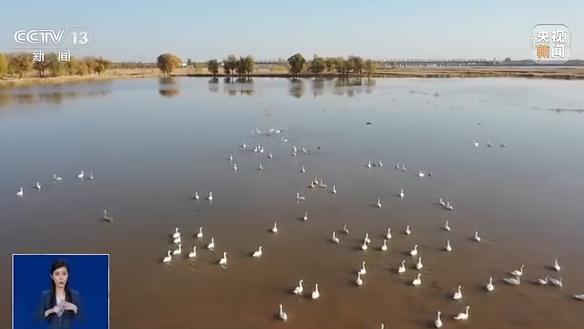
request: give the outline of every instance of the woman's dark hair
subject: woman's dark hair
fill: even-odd
[[[62,267],[66,268],[68,273],[70,273],[70,268],[66,261],[61,259],[54,262],[51,267],[49,272],[51,276],[53,275],[54,271]],[[56,303],[56,289],[55,284],[52,278],[50,279],[51,286],[51,297],[49,303],[49,307],[54,307]],[[65,293],[65,301],[72,302],[71,292],[69,286],[69,279],[64,287]]]

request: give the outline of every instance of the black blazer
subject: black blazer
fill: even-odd
[[[37,314],[38,322],[47,324],[47,328],[54,329],[68,329],[79,328],[79,323],[83,318],[84,310],[79,292],[75,290],[70,290],[71,294],[71,301],[69,301],[77,306],[79,312],[75,313],[72,311],[64,311],[60,318],[56,313],[52,313],[46,317],[44,315],[46,310],[51,309],[51,298],[52,290],[47,290],[42,293],[39,303]]]

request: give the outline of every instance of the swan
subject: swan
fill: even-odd
[[[584,301],[584,294],[576,294],[572,296],[574,297],[572,298],[578,299],[576,300]]]
[[[447,210],[452,211],[454,210],[454,208],[452,204],[448,201],[447,200],[445,207]]]
[[[211,238],[211,242],[207,245],[207,249],[212,250],[215,248],[214,238],[212,236]]]
[[[36,190],[41,190],[41,186],[39,182],[37,181],[34,187]]]
[[[304,147],[302,147],[302,151],[304,154],[308,154],[309,153],[308,150]]]
[[[469,314],[470,306],[466,306],[465,311],[466,312],[460,313],[453,318],[456,320],[467,320],[469,318]]]
[[[415,286],[420,286],[422,282],[421,281],[421,273],[418,273],[416,277],[412,282],[412,285]]]
[[[362,264],[361,269],[357,272],[360,273],[361,275],[365,275],[367,272],[365,267],[366,261],[363,261]]]
[[[337,194],[336,186],[333,184],[331,192],[333,194]]]
[[[446,206],[446,204],[443,198],[441,197],[440,196],[439,203],[443,208]]]
[[[563,279],[561,276],[559,279],[551,278],[550,276],[549,280],[551,284],[558,287],[562,287],[563,285]]]
[[[168,250],[167,253],[167,255],[163,258],[162,262],[164,263],[168,263],[172,260],[171,251],[172,250]]]
[[[362,246],[361,244],[361,248],[364,252],[365,251],[368,249],[368,246],[366,242],[363,242]]]
[[[180,228],[176,227],[175,228],[173,235],[172,234],[173,239],[179,238],[181,235],[179,231],[179,229]]]
[[[84,175],[84,170],[81,170],[79,174],[78,173],[77,178],[82,179],[83,179],[85,174]]]
[[[395,165],[395,169],[399,170],[400,168],[400,164],[396,163]]]
[[[413,249],[410,251],[410,255],[413,257],[417,256],[418,254],[418,245],[415,245]]]
[[[306,173],[306,170],[304,166],[302,166],[300,170],[301,173]]]
[[[17,196],[22,197],[24,196],[23,190],[22,186],[16,194]]]
[[[383,167],[383,164],[381,160],[379,160],[377,166],[379,167]]]
[[[303,286],[303,281],[301,278],[298,283],[298,286],[294,288],[293,293],[297,295],[302,295],[304,289]]]
[[[537,280],[537,283],[540,285],[547,285],[549,282],[549,277],[547,274],[543,279],[541,278]]]
[[[194,196],[193,194],[193,199],[195,200],[199,200],[200,198],[199,194],[197,193],[199,192],[195,192]]]
[[[511,278],[506,278],[502,279],[505,280],[503,281],[510,285],[520,285],[520,277],[515,277]]]
[[[180,235],[179,236],[173,239],[173,243],[176,244],[180,244],[182,241]]]
[[[366,234],[365,232],[364,243],[367,244],[371,243],[371,241],[367,232]]]
[[[298,201],[302,201],[306,200],[306,197],[299,194],[301,193],[297,192],[296,195],[296,200]]]
[[[487,285],[486,284],[485,288],[488,292],[492,292],[494,290],[493,279],[492,277],[489,277],[489,281]]]
[[[407,170],[405,164],[402,164],[401,171],[406,172]]]
[[[380,248],[380,250],[384,252],[388,250],[387,243],[387,239],[384,239],[383,244]]]
[[[561,266],[559,265],[558,260],[559,259],[555,258],[553,266],[553,269],[557,272],[559,272],[561,270]]]
[[[450,252],[452,251],[452,247],[450,243],[450,240],[447,240],[447,243],[445,249],[446,252]]]
[[[198,233],[196,234],[196,238],[199,239],[203,238],[203,227],[201,227],[203,226],[199,227]]]
[[[523,275],[524,265],[521,265],[521,266],[519,270],[515,270],[509,273],[517,277],[521,277]]]
[[[227,252],[224,252],[223,255],[223,257],[219,260],[218,264],[222,266],[228,265],[227,264]]]
[[[93,180],[94,178],[93,174],[91,173],[93,172],[90,172],[87,178],[89,180]]]
[[[303,221],[307,221],[308,219],[308,214],[306,210],[303,217]]]
[[[192,251],[188,254],[188,258],[196,258],[197,253],[196,252],[196,247],[194,244]]]
[[[272,152],[269,152],[268,157],[270,159],[274,158],[273,157],[273,156]]]
[[[107,210],[103,209],[105,210],[102,210],[102,215],[103,215],[102,217],[104,221],[109,222],[110,222],[110,223],[114,221],[113,217],[109,216],[108,215]]]
[[[402,274],[406,272],[405,262],[407,261],[403,260],[402,260],[401,264],[398,268],[397,272],[398,274]]]
[[[325,184],[323,179],[321,179],[319,185],[319,187],[325,189],[323,188],[327,188],[327,185]]]
[[[234,163],[232,169],[234,170],[232,171],[237,171],[238,169],[237,163]]]
[[[458,300],[462,299],[463,295],[462,296],[461,285],[458,285],[457,291],[453,294],[453,300]]]
[[[417,270],[421,270],[423,267],[422,259],[421,255],[418,259],[418,261],[415,266]]]
[[[255,251],[253,252],[252,257],[255,258],[259,258],[261,257],[263,253],[262,246],[258,246],[260,247]]]
[[[318,287],[318,283],[315,283],[315,287],[311,294],[311,298],[312,300],[316,300],[319,299],[320,295]]]
[[[382,206],[380,199],[378,197],[377,202],[376,204],[377,208],[381,208]]]
[[[391,232],[391,228],[387,228],[386,237],[387,240],[390,240],[392,237]]]
[[[370,169],[372,168],[372,164],[371,161],[368,161],[367,165],[365,166]]]
[[[479,147],[479,142],[478,142],[475,140],[473,140],[473,144],[475,148]]]
[[[451,230],[450,225],[449,227],[449,222],[450,221],[446,220],[444,225],[443,228],[446,231],[450,232]]]
[[[400,199],[403,199],[405,195],[404,192],[403,188],[402,190],[401,188],[400,191],[399,195]]]
[[[335,230],[334,232],[333,230],[332,235],[331,241],[336,244],[339,244],[340,242],[339,238],[336,235]]]
[[[246,149],[247,148],[247,144],[245,143],[244,142],[241,146],[242,149]]]
[[[478,233],[478,231],[475,231],[474,235],[473,240],[478,243],[479,242],[481,242],[481,239]]]
[[[172,254],[175,255],[180,255],[182,252],[182,244],[178,244],[178,248],[173,251]]]
[[[412,233],[409,225],[407,225],[405,231],[403,232],[407,235],[411,235],[411,233]]]
[[[228,159],[230,162],[233,162],[234,158],[232,154],[229,154]]]
[[[343,229],[344,234],[348,235],[349,234],[349,230],[346,224],[344,224]]]
[[[361,286],[363,285],[363,281],[361,277],[361,274],[359,273],[357,273],[357,278],[355,282],[357,286]]]
[[[54,173],[53,174],[53,180],[56,181],[61,181],[62,179],[62,177],[58,176]]]
[[[277,224],[275,221],[274,224],[272,228],[271,227],[271,232],[275,234],[276,233],[278,232]]]
[[[209,201],[213,201],[213,192],[209,192],[207,199]]]
[[[425,175],[423,171],[419,171],[418,173],[418,177],[421,178],[423,178]]]
[[[258,171],[263,171],[264,167],[263,166],[260,162],[258,166]]]
[[[282,304],[279,304],[279,311],[278,315],[279,319],[283,321],[287,321],[288,317],[286,313],[284,312]]]
[[[443,325],[441,318],[441,313],[439,310],[437,313],[436,319],[434,320],[434,324],[435,328],[441,328]]]

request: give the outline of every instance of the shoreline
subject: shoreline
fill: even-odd
[[[584,67],[566,67],[562,68],[546,67],[539,68],[535,67],[526,68],[514,67],[436,67],[429,68],[413,67],[378,70],[370,75],[365,74],[344,76],[344,78],[475,78],[525,78],[571,80],[584,80]],[[100,75],[96,74],[81,76],[38,77],[8,78],[0,78],[0,88],[9,88],[39,85],[57,85],[84,82],[125,79],[132,79],[164,77],[157,69],[150,68],[142,69],[112,69]],[[277,72],[262,69],[246,77],[288,78],[295,78],[290,73],[281,71]],[[171,77],[214,77],[210,72],[197,72],[192,69],[179,68]],[[317,76],[326,79],[341,78],[335,73],[322,73]],[[312,78],[316,76],[311,73],[301,73],[295,77],[302,78]],[[229,77],[221,73],[214,76],[218,78]]]

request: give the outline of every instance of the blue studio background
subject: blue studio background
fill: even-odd
[[[109,320],[109,290],[109,255],[15,255],[13,261],[13,329],[19,329],[48,328],[44,323],[39,324],[36,320],[36,313],[42,292],[51,288],[50,282],[49,271],[53,262],[60,259],[65,260],[69,266],[69,288],[78,291],[84,306],[84,322],[75,328],[92,329],[107,329]]]

